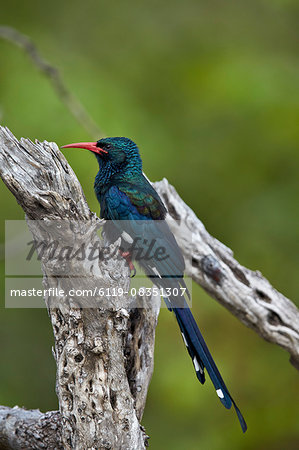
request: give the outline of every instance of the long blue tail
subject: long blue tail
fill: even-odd
[[[247,425],[239,409],[230,394],[225,384],[213,359],[201,333],[187,304],[185,308],[171,308],[176,316],[183,338],[184,342],[191,357],[199,381],[203,384],[205,381],[204,369],[205,367],[216,390],[217,395],[224,406],[229,410],[233,404],[243,432],[247,431]]]

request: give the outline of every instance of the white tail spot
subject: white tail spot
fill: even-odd
[[[123,231],[121,235],[124,240],[130,244],[134,243],[133,242],[133,239],[127,232]]]
[[[193,358],[193,363],[196,371],[200,371],[202,374],[202,370],[200,366],[196,357]]]
[[[188,344],[185,337],[184,333],[182,331],[182,335],[184,342],[186,346],[187,348],[188,346]]]
[[[222,390],[221,389],[217,389],[216,392],[219,397],[220,398],[224,398],[224,395]]]
[[[152,267],[153,272],[160,278],[162,278],[156,267]]]

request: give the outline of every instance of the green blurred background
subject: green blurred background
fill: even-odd
[[[154,181],[166,176],[187,203],[203,221],[210,233],[232,248],[241,263],[253,269],[260,269],[276,288],[299,304],[295,283],[298,279],[298,193],[299,91],[299,4],[297,0],[204,1],[200,0],[128,1],[79,1],[1,0],[1,23],[15,27],[32,38],[45,58],[59,68],[66,84],[79,99],[108,136],[124,135],[135,139],[141,150],[146,174]],[[246,449],[266,450],[299,449],[299,374],[288,361],[288,354],[280,348],[265,342],[204,293],[198,286],[193,286],[193,311],[227,384],[248,422],[248,432],[242,436],[235,414],[222,408],[209,380],[203,388],[197,381],[174,319],[164,308],[161,313],[156,337],[155,368],[143,422],[149,435],[151,449],[225,450]],[[1,368],[0,375],[0,404],[47,410],[58,408],[55,393],[55,365],[51,354],[52,334],[46,310],[6,310],[3,305],[0,314]],[[93,138],[75,120],[53,91],[52,87],[21,50],[0,39],[0,122],[10,128],[16,136],[56,142],[60,145]],[[95,158],[87,152],[68,150],[64,153],[80,179],[91,209],[99,211],[93,192],[93,181],[97,168]],[[22,211],[1,181],[1,238],[4,239],[4,220],[24,218]],[[1,266],[2,300],[4,296],[4,261]]]

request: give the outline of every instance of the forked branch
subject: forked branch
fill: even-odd
[[[116,299],[110,309],[80,308],[80,299],[66,299],[57,306],[56,298],[49,296],[45,299],[53,327],[57,368],[57,389],[60,411],[42,414],[37,411],[25,411],[18,408],[10,410],[4,407],[0,410],[0,445],[6,449],[24,448],[24,441],[34,429],[37,437],[31,448],[44,448],[43,433],[48,433],[48,439],[54,440],[53,435],[57,437],[56,448],[122,448],[142,449],[146,447],[147,438],[140,424],[153,367],[154,336],[159,308],[159,300],[153,297],[153,308],[131,308],[130,297],[120,302]],[[169,223],[185,255],[187,263],[186,273],[245,324],[254,330],[262,337],[286,349],[291,354],[291,362],[299,369],[299,311],[293,303],[274,289],[259,272],[254,272],[240,265],[233,257],[232,251],[209,234],[202,223],[178,195],[173,187],[164,180],[154,184],[169,210]],[[101,222],[89,209],[81,187],[74,173],[55,143],[41,142],[32,143],[29,139],[17,140],[7,128],[0,128],[0,176],[26,213],[33,235],[41,231],[34,226],[36,219],[47,225],[48,220],[64,219],[81,222],[76,239],[97,240],[96,230],[101,226]],[[128,286],[128,270],[124,262],[112,258],[101,272],[98,267],[81,263],[80,267],[71,267],[99,286]],[[62,280],[55,276],[52,266],[43,261],[44,285],[48,287],[61,287]]]

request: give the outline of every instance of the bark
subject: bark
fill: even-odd
[[[57,411],[52,411],[44,414],[37,410],[27,410],[17,407],[11,408],[0,406],[0,446],[1,450],[5,450],[16,449],[20,450],[29,449],[55,449],[59,450],[63,448],[61,437],[61,431],[62,427],[61,420],[61,414]]]
[[[187,264],[185,273],[206,290],[206,292],[222,304],[247,326],[251,328],[266,340],[282,347],[290,353],[290,361],[299,371],[299,310],[290,300],[276,290],[259,271],[253,271],[241,265],[233,256],[233,251],[208,233],[203,224],[189,207],[183,201],[172,186],[165,179],[159,182],[153,183],[156,189],[163,199],[170,213],[169,224],[183,252]],[[187,256],[192,254],[192,258]]]
[[[145,404],[147,390],[153,369],[154,334],[159,308],[159,299],[154,299],[152,308],[130,308],[131,300],[130,296],[108,300],[103,308],[96,307],[96,302],[88,308],[82,306],[82,298],[65,298],[60,302],[48,295],[45,299],[53,327],[55,343],[54,355],[57,365],[57,377],[56,386],[62,423],[61,441],[65,449],[97,448],[102,449],[141,449],[146,447],[147,437],[140,423]],[[25,212],[30,229],[37,241],[48,233],[49,220],[67,219],[70,229],[63,229],[61,238],[68,243],[73,240],[94,243],[99,239],[96,231],[103,224],[89,209],[79,182],[56,144],[47,142],[34,144],[29,140],[18,140],[6,129],[1,128],[0,174],[3,180]],[[61,272],[79,274],[89,288],[91,284],[102,287],[121,287],[125,292],[129,285],[129,272],[125,262],[115,258],[109,259],[103,269],[92,262],[79,264],[72,262],[66,267],[59,266],[60,276],[56,276],[55,262],[51,261],[44,255],[42,262],[45,288],[63,288],[74,280],[61,277]]]
[[[9,449],[32,448],[54,448],[143,449],[147,444],[147,437],[140,423],[145,405],[148,387],[153,369],[154,334],[159,310],[159,299],[152,297],[152,308],[137,308],[130,297],[116,298],[105,303],[105,299],[99,297],[90,308],[82,307],[82,298],[65,298],[58,303],[55,297],[47,296],[45,300],[53,327],[55,343],[54,355],[57,365],[57,393],[59,401],[59,411],[43,414],[38,411],[26,411],[16,407],[0,409],[0,444]],[[168,221],[184,253],[193,256],[185,271],[210,294],[226,307],[244,323],[252,328],[264,338],[281,346],[290,352],[293,364],[299,369],[298,311],[293,303],[275,290],[259,272],[253,272],[240,265],[233,257],[232,251],[207,233],[203,225],[193,212],[180,198],[172,186],[165,180],[154,184],[169,209]],[[80,185],[74,173],[55,143],[41,142],[32,143],[29,139],[17,140],[8,129],[0,128],[0,176],[24,210],[33,235],[38,237],[48,233],[48,221],[68,218],[69,227],[60,238],[70,242],[74,239],[100,245],[97,230],[103,224],[89,209]],[[88,263],[74,263],[60,270],[72,271],[92,285],[106,287],[121,286],[125,292],[129,285],[128,269],[124,261],[112,257],[104,266]],[[54,265],[45,256],[42,260],[45,287],[63,287],[71,281],[57,276]],[[141,297],[139,306],[144,305]]]

